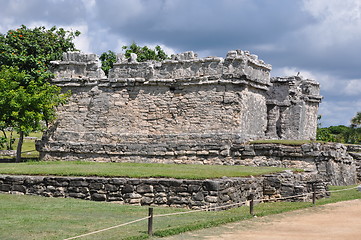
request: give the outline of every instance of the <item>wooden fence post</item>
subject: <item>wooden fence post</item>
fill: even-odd
[[[315,186],[313,182],[312,187],[312,192],[313,190],[312,198],[312,202],[314,206],[316,202],[316,195]]]
[[[148,222],[148,235],[151,236],[153,235],[153,208],[149,208],[148,217],[149,215]]]
[[[250,194],[250,213],[253,217],[254,215],[254,194]]]

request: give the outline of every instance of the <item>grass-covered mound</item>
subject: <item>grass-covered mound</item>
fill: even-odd
[[[254,176],[278,172],[285,170],[285,168],[267,167],[232,166],[216,165],[190,165],[168,164],[144,163],[117,163],[101,162],[59,161],[49,162],[42,161],[38,162],[10,163],[0,163],[0,174],[29,175],[43,175],[66,176],[88,176],[111,177],[125,177],[140,178],[159,177],[183,179],[209,179],[225,177],[239,177]]]
[[[321,141],[303,140],[275,140],[267,139],[265,140],[255,140],[248,143],[253,144],[275,144],[292,145],[296,145],[294,146],[300,145],[312,143],[318,142],[319,143],[326,143]]]

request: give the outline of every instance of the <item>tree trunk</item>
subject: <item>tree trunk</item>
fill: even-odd
[[[24,136],[24,132],[22,131],[20,131],[19,141],[17,146],[16,161],[17,163],[21,161],[21,154],[23,142]]]

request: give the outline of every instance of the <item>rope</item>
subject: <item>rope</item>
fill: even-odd
[[[246,201],[242,202],[236,203],[225,205],[213,207],[207,207],[200,209],[187,211],[185,212],[180,212],[164,214],[155,215],[152,217],[160,217],[171,216],[185,214],[199,212],[204,211],[208,211],[213,210],[220,209],[233,206],[242,205],[248,202],[249,201]]]
[[[355,187],[344,189],[329,191],[325,191],[331,193],[345,191],[355,189],[356,189],[360,186],[357,186]]]
[[[250,202],[249,199],[248,201],[244,201],[242,202],[219,206],[213,207],[207,207],[200,209],[181,212],[162,214],[154,215],[153,218],[160,217],[173,216],[177,215],[188,214],[197,212],[214,210],[219,209],[235,206],[242,205]],[[150,218],[150,216],[149,216],[129,222],[118,225],[111,227],[99,230],[84,234],[69,238],[63,240],[69,240],[87,236],[93,234],[105,231],[134,223],[142,221],[146,219]],[[317,192],[311,192],[307,193],[296,195],[285,197],[280,198],[264,199],[256,199],[252,201],[256,202],[269,201],[279,200],[283,200],[293,198],[300,197],[316,193]],[[358,186],[350,188],[337,190],[329,191],[324,191],[330,193],[337,192],[346,191],[358,188],[360,186]]]
[[[99,230],[84,234],[69,238],[63,240],[69,240],[78,238],[83,237],[97,233],[105,231],[119,227],[128,225],[134,223],[142,221],[146,219],[150,218],[150,216],[148,216],[146,217],[129,222],[118,225],[103,229]]]
[[[297,195],[290,196],[286,197],[278,198],[262,199],[256,199],[254,200],[255,202],[268,201],[281,200],[293,198],[305,196],[310,194],[314,194],[312,192],[310,193],[305,193]]]

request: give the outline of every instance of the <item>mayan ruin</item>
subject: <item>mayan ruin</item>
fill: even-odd
[[[59,159],[76,160],[111,161],[208,163],[223,162],[232,155],[232,147],[250,140],[265,139],[315,139],[318,107],[320,102],[319,85],[316,81],[295,76],[282,78],[270,78],[271,65],[265,63],[256,56],[246,51],[237,50],[228,52],[225,58],[217,57],[197,58],[197,54],[190,52],[174,55],[172,59],[159,62],[136,62],[136,55],[127,60],[123,55],[118,55],[118,59],[107,79],[100,67],[100,62],[95,54],[73,53],[64,53],[62,61],[53,62],[56,77],[52,82],[67,91],[71,90],[72,94],[69,103],[59,109],[59,118],[43,138],[38,147],[43,159],[50,160]]]

